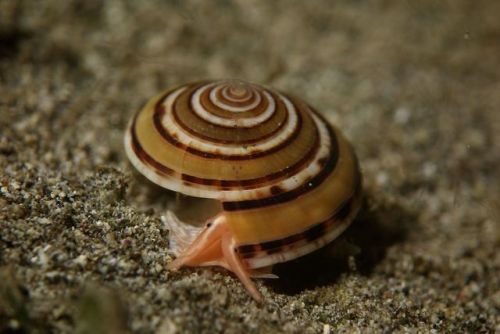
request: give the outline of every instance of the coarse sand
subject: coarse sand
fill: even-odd
[[[429,1],[145,1],[0,1],[0,333],[271,333],[404,332],[493,333],[500,331],[500,1]],[[272,86],[303,98],[343,129],[357,151],[364,177],[365,199],[362,213],[341,238],[318,252],[275,268],[281,279],[256,282],[266,301],[257,305],[234,276],[221,269],[203,268],[167,272],[166,265],[173,259],[168,251],[169,233],[160,219],[172,195],[140,178],[128,162],[122,147],[124,130],[131,115],[148,99],[169,86],[206,78],[238,78]]]

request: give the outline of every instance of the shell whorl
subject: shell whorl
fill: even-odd
[[[166,188],[192,196],[218,199],[225,202],[225,209],[246,206],[250,208],[258,201],[265,204],[266,198],[276,204],[276,199],[287,200],[315,187],[333,172],[338,159],[338,132],[302,101],[258,85],[232,80],[223,80],[184,85],[168,91],[151,100],[131,121],[127,132],[125,145],[130,161],[150,180]]]
[[[125,138],[125,146],[128,157],[137,169],[150,180],[168,189],[191,196],[217,199],[222,202],[222,214],[230,229],[235,249],[248,268],[258,268],[289,260],[318,249],[335,238],[351,223],[361,204],[361,175],[357,159],[349,143],[338,129],[327,122],[307,104],[298,99],[262,86],[233,80],[222,80],[187,84],[167,91],[150,100],[131,120]]]

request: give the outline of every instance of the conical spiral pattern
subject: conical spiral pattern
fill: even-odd
[[[170,91],[149,103],[132,121],[129,132],[131,142],[129,156],[136,166],[153,181],[167,188],[194,196],[220,199],[226,201],[236,201],[256,199],[297,188],[312,180],[327,169],[332,170],[338,157],[336,138],[330,126],[304,104],[282,94],[259,86],[238,81],[219,81],[186,85]]]
[[[229,223],[241,257],[245,259],[250,267],[258,267],[284,261],[307,253],[332,240],[348,226],[359,208],[361,188],[361,177],[356,158],[348,142],[337,128],[328,123],[305,103],[282,93],[258,85],[232,80],[223,80],[187,84],[170,90],[154,98],[131,119],[125,138],[127,155],[138,170],[152,181],[166,188],[191,196],[217,199],[221,201],[225,217]]]

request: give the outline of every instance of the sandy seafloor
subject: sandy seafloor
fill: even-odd
[[[225,332],[229,333],[442,332],[500,332],[500,107],[500,3],[496,1],[157,1],[153,2],[91,1],[13,1],[0,0],[0,333],[85,333],[170,333]],[[124,155],[121,141],[128,118],[149,98],[168,86],[200,79],[226,77],[243,79],[269,85],[302,97],[343,129],[359,155],[364,177],[366,200],[362,214],[340,240],[315,254],[276,268],[281,280],[257,282],[266,300],[262,306],[253,301],[234,277],[223,270],[188,269],[173,273],[167,272],[169,233],[160,220],[169,197],[137,176]]]

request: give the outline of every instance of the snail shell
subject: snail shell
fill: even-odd
[[[299,257],[320,248],[334,239],[351,223],[359,208],[361,200],[361,176],[356,158],[350,145],[337,127],[330,124],[303,101],[262,86],[234,80],[222,80],[191,83],[167,91],[150,100],[131,120],[125,138],[126,152],[133,165],[150,180],[161,186],[190,196],[216,199],[222,203],[222,212],[210,219],[192,242],[169,267],[173,269],[185,266],[220,265],[232,271],[240,278],[254,298],[261,299],[249,276],[258,276],[258,269]]]

